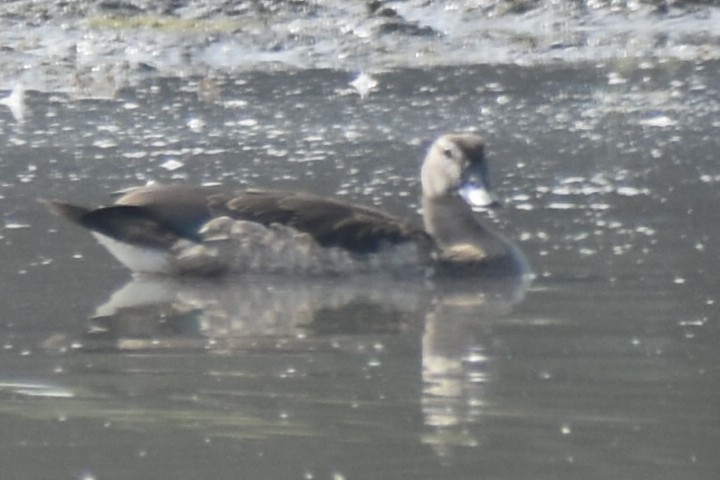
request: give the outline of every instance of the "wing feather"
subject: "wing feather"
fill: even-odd
[[[237,219],[253,221],[266,225],[276,223],[291,227],[311,235],[323,246],[336,246],[358,253],[367,253],[377,251],[388,245],[412,241],[424,243],[430,242],[430,237],[422,230],[407,222],[376,209],[354,205],[338,200],[307,194],[252,190],[234,197],[223,205],[224,211],[219,213]]]

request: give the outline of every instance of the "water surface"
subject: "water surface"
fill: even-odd
[[[7,110],[0,112],[0,202],[5,222],[0,234],[2,316],[0,324],[0,461],[6,478],[272,478],[276,479],[479,478],[715,478],[718,466],[718,278],[718,128],[720,63],[666,60],[631,63],[398,69],[374,76],[379,86],[363,99],[347,84],[354,77],[346,71],[251,72],[215,78],[151,78],[108,99],[80,99],[64,93],[27,92],[27,120],[18,124]],[[47,213],[36,198],[57,198],[87,204],[108,202],[107,192],[150,181],[207,183],[298,189],[342,197],[418,219],[418,166],[429,141],[442,132],[472,128],[486,136],[496,190],[506,205],[493,220],[529,257],[537,278],[529,282],[441,282],[374,278],[308,279],[253,277],[220,282],[135,280],[84,232]]]

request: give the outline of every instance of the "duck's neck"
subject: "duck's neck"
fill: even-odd
[[[515,248],[500,236],[480,222],[467,204],[459,196],[444,196],[439,198],[423,197],[422,201],[423,209],[423,218],[426,231],[434,238],[441,252],[446,252],[455,249],[476,249],[484,255],[486,259],[498,259],[509,255],[513,255]]]

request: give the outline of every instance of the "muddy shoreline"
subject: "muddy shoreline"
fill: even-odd
[[[316,68],[375,73],[392,69],[475,64],[504,64],[531,65],[551,63],[701,61],[720,57],[720,9],[709,2],[640,2],[619,6],[610,2],[552,2],[548,0],[437,2],[414,0],[398,2],[328,0],[323,2],[305,0],[267,1],[120,0],[39,2],[25,0],[0,3],[1,45],[0,89],[8,89],[18,83],[35,90],[83,93],[97,97],[150,76],[203,76],[226,75],[241,71],[299,70]]]

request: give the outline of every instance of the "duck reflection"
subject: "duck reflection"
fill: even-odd
[[[484,387],[491,381],[494,359],[483,342],[492,342],[488,332],[493,320],[507,314],[522,298],[532,279],[527,276],[481,279],[433,279],[399,280],[393,277],[363,276],[352,279],[296,279],[265,276],[209,281],[188,280],[139,276],[117,290],[94,313],[76,345],[83,351],[130,351],[197,350],[221,352],[245,352],[260,348],[315,352],[323,342],[357,352],[360,345],[381,341],[391,350],[400,343],[381,339],[397,338],[414,346],[386,352],[383,368],[392,368],[392,375],[401,375],[405,380],[412,379],[412,396],[417,394],[424,424],[422,440],[441,455],[454,446],[476,444],[478,439],[464,437],[462,426],[482,413]]]

